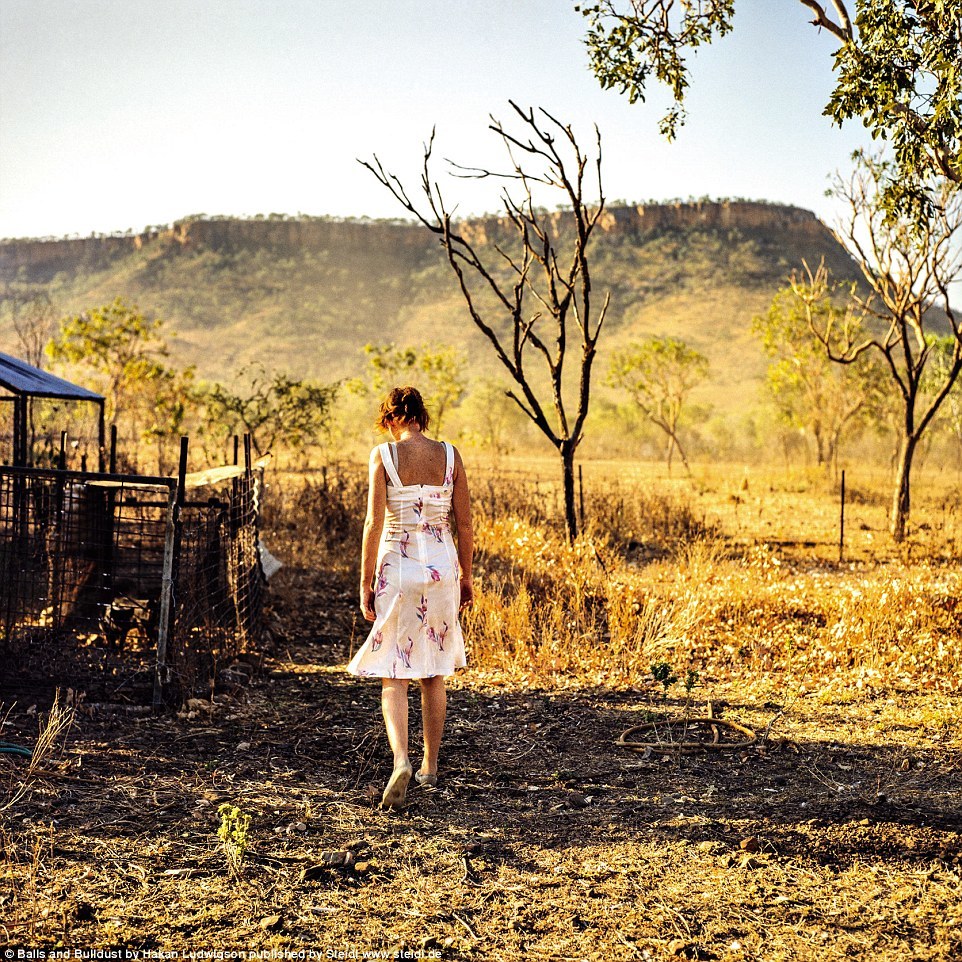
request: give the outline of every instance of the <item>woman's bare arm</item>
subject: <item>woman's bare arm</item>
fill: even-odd
[[[460,606],[464,608],[473,604],[474,596],[472,574],[474,539],[469,486],[460,453],[455,449],[455,463],[454,486],[452,498],[452,506],[457,533],[457,546],[459,563],[461,571],[461,591]]]
[[[367,509],[363,532],[360,574],[360,606],[365,619],[369,621],[375,621],[374,597],[375,593],[373,584],[378,547],[382,532],[385,514],[386,496],[386,482],[379,448],[374,448],[371,454],[369,466],[369,484]]]

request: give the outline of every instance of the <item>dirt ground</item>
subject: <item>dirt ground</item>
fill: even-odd
[[[627,690],[567,687],[517,689],[468,669],[450,685],[449,717],[438,789],[411,788],[405,809],[387,813],[376,806],[391,765],[379,717],[378,688],[343,673],[355,627],[352,592],[305,570],[285,569],[273,583],[274,653],[249,683],[187,713],[162,715],[80,703],[64,749],[42,765],[26,796],[0,814],[0,944],[33,949],[123,946],[159,957],[268,957],[361,958],[376,951],[405,958],[486,959],[948,960],[962,958],[962,736],[959,696],[925,691],[853,691],[831,685],[801,694],[775,678],[746,685],[707,679],[693,694],[700,712],[710,696],[715,712],[758,733],[754,747],[687,754],[630,751],[613,743],[629,727],[685,708],[654,683]],[[250,817],[246,848],[236,874],[217,834],[224,802]],[[31,745],[45,707],[19,702],[8,709],[0,740]],[[26,759],[0,754],[0,806],[22,778]],[[417,746],[418,710],[412,698],[412,736]]]

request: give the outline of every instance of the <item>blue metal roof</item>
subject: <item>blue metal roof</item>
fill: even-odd
[[[0,352],[0,386],[15,394],[51,398],[100,402],[104,400],[103,396],[67,381],[21,360]]]

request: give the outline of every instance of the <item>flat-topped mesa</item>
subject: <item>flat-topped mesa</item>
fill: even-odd
[[[110,235],[57,239],[16,239],[0,241],[0,281],[13,280],[22,274],[34,281],[50,280],[58,271],[93,270],[105,265],[114,258],[142,250],[161,254],[201,248],[222,251],[263,248],[290,252],[318,250],[329,250],[342,254],[388,252],[395,258],[406,253],[413,259],[418,257],[435,242],[426,230],[412,223],[388,221],[314,218],[208,218],[196,217],[176,222],[172,227],[149,229],[138,234]]]
[[[665,230],[731,229],[783,231],[814,238],[831,233],[812,211],[792,206],[765,202],[719,200],[655,203],[607,207],[598,223],[598,229],[609,234],[635,234],[642,236]],[[510,223],[506,217],[484,217],[463,222],[458,225],[458,230],[475,243],[483,243],[491,236],[507,229]],[[566,218],[565,211],[547,213],[548,223],[563,224]]]
[[[606,225],[607,230],[637,230],[644,233],[662,229],[685,229],[698,228],[786,230],[815,236],[827,230],[813,212],[797,207],[771,203],[744,201],[695,201],[691,202],[663,203],[611,208],[605,212],[617,226]]]
[[[21,276],[34,281],[49,281],[58,271],[95,270],[115,258],[140,250],[163,253],[200,248],[226,251],[265,248],[292,252],[325,250],[344,255],[406,257],[415,262],[438,244],[436,237],[414,222],[356,219],[272,217],[247,219],[197,216],[178,221],[171,227],[149,229],[137,234],[91,236],[87,238],[0,240],[0,281],[11,281]],[[787,232],[805,238],[824,238],[830,233],[811,211],[791,206],[761,202],[723,200],[662,203],[607,207],[598,224],[599,231],[608,235],[633,234],[641,237],[665,230],[731,229]],[[510,225],[506,217],[484,216],[457,223],[456,230],[477,244],[504,235]],[[568,217],[563,210],[546,215],[562,229]]]

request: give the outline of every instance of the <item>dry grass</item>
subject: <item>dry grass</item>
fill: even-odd
[[[453,680],[440,789],[414,792],[404,813],[385,813],[373,806],[390,768],[374,687],[347,677],[342,668],[364,629],[354,612],[357,551],[365,492],[362,469],[300,481],[273,479],[267,493],[266,543],[287,565],[273,584],[271,622],[277,644],[266,674],[238,697],[218,697],[205,712],[152,718],[79,706],[64,759],[45,754],[17,802],[0,816],[0,940],[12,944],[137,947],[179,952],[227,949],[437,952],[444,958],[799,960],[952,960],[962,955],[962,822],[960,705],[962,593],[947,512],[921,498],[918,538],[904,551],[884,541],[884,503],[866,488],[852,512],[862,536],[842,565],[831,537],[832,489],[771,489],[746,511],[760,483],[737,472],[693,488],[670,481],[633,492],[631,479],[612,480],[608,500],[588,499],[586,535],[569,545],[553,523],[552,482],[510,475],[502,488],[477,472],[478,601],[469,619],[469,671]],[[752,750],[685,756],[628,754],[613,746],[618,733],[645,720],[703,709],[709,698],[723,715],[760,734]],[[250,817],[242,860],[232,866],[219,836],[221,804]],[[362,846],[366,868],[305,871],[352,844]],[[35,717],[19,707],[6,719],[6,737],[24,736]],[[0,773],[10,789],[25,775],[24,761],[0,758]],[[661,685],[653,676],[654,665],[667,665],[680,681]],[[768,524],[781,514],[786,519],[777,539]],[[688,671],[698,672],[689,693],[682,689]]]
[[[952,555],[941,541],[933,550],[928,540],[936,530],[954,544],[954,517],[935,489],[924,489],[915,516],[916,540],[899,547],[886,540],[883,482],[861,490],[849,512],[848,563],[838,563],[837,535],[830,530],[835,490],[819,475],[790,476],[776,489],[773,476],[749,479],[744,469],[703,477],[700,488],[663,479],[641,485],[624,466],[620,476],[609,468],[603,495],[587,499],[585,534],[569,545],[558,525],[557,484],[543,476],[479,471],[475,488],[478,599],[469,621],[473,667],[484,676],[533,684],[636,685],[658,661],[717,680],[776,672],[810,686],[831,677],[836,683],[874,686],[911,685],[957,689],[962,681],[962,583]],[[366,489],[361,471],[332,471],[322,479],[276,484],[271,493],[274,516],[269,522],[277,552],[300,564],[319,564],[346,572],[354,570]],[[786,518],[786,530],[797,530],[801,518],[811,527],[804,538],[766,538],[775,516]],[[736,513],[760,489],[751,518]]]

